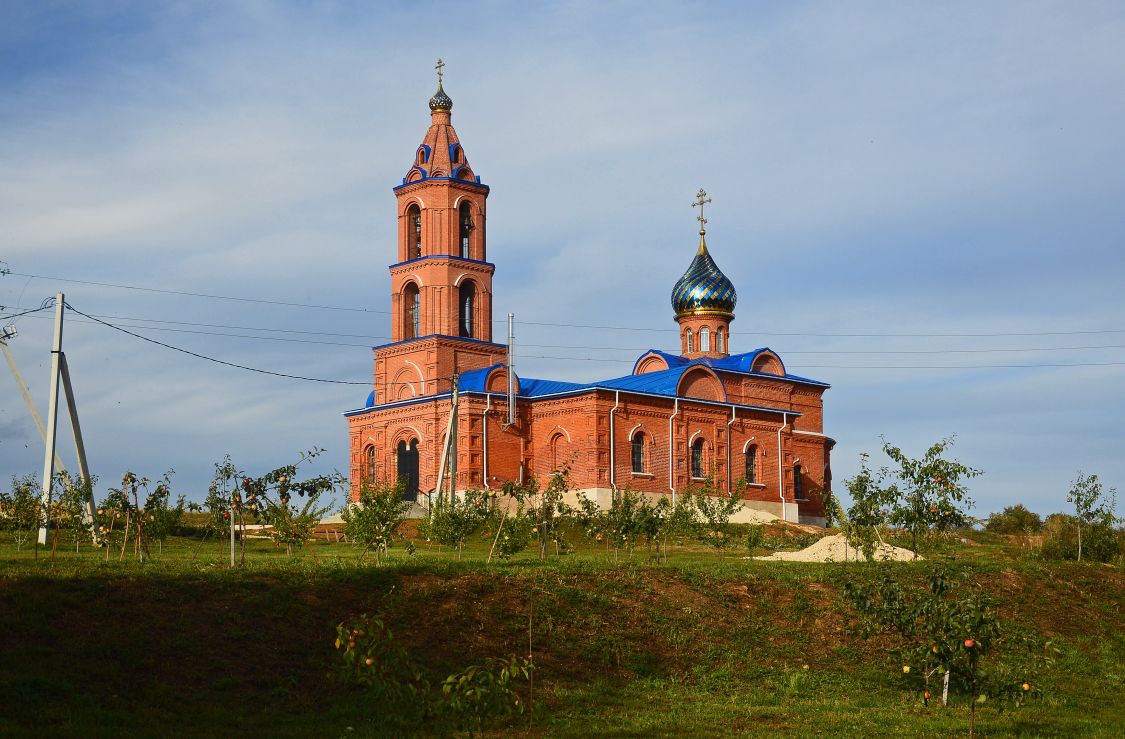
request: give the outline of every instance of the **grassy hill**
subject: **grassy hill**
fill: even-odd
[[[532,709],[496,733],[536,736],[928,735],[968,733],[965,700],[944,709],[911,692],[880,638],[864,641],[849,626],[855,615],[843,596],[844,582],[872,582],[886,572],[919,585],[938,561],[966,573],[995,599],[1008,623],[1042,633],[1060,650],[1056,663],[1034,679],[1045,698],[1015,711],[999,713],[987,705],[977,715],[980,735],[1121,736],[1125,733],[1120,697],[1125,679],[1125,570],[1103,565],[1043,563],[997,537],[975,534],[915,564],[814,564],[747,560],[743,549],[722,555],[696,547],[676,548],[666,563],[652,562],[643,550],[617,563],[600,546],[541,561],[529,552],[507,562],[484,564],[486,542],[476,541],[461,560],[420,543],[415,557],[396,549],[384,566],[358,561],[352,545],[323,543],[290,559],[267,542],[252,542],[246,567],[229,570],[218,544],[173,540],[157,561],[141,564],[91,551],[30,554],[4,544],[0,556],[0,735],[376,736],[385,724],[364,693],[343,685],[329,675],[338,658],[333,643],[337,623],[360,614],[383,614],[391,631],[433,683],[485,657],[528,653],[528,639],[536,667],[533,693],[519,689]]]

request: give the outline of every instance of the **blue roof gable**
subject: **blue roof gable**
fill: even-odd
[[[777,353],[767,347],[760,347],[752,351],[728,356],[720,359],[701,357],[692,359],[655,349],[650,350],[640,356],[634,366],[634,373],[642,358],[647,356],[656,355],[664,359],[670,369],[675,368],[681,368],[693,365],[701,365],[722,371],[731,371],[768,377],[779,377],[769,373],[755,372],[752,368],[757,358],[764,352],[772,352],[782,363],[782,378],[827,387],[831,387],[828,383],[791,374],[785,370],[784,363]]]

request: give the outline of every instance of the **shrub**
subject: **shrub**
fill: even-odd
[[[1039,515],[1031,511],[1021,504],[1005,507],[1001,512],[990,513],[985,529],[989,531],[1001,534],[1027,534],[1039,532],[1043,527],[1043,522]]]
[[[477,490],[471,490],[466,492],[462,498],[455,497],[451,500],[440,496],[431,511],[430,517],[419,526],[419,533],[430,541],[456,548],[460,560],[464,541],[480,530],[490,515],[490,498],[487,493]]]
[[[377,565],[396,539],[403,538],[399,531],[412,504],[403,498],[403,486],[401,482],[391,485],[364,482],[361,487],[358,501],[344,507],[341,512],[345,534],[355,542],[363,546],[361,557],[374,550]]]
[[[1046,559],[1059,560],[1079,560],[1079,525],[1075,517],[1060,513],[1049,515],[1044,526],[1044,540],[1039,554]],[[1125,531],[1115,528],[1107,521],[1095,521],[1082,527],[1082,555],[1084,559],[1097,562],[1114,562],[1125,553]]]
[[[524,712],[524,703],[515,688],[518,681],[530,681],[534,667],[531,660],[513,655],[502,659],[488,658],[444,679],[436,692],[406,651],[398,644],[381,618],[364,616],[337,626],[335,647],[341,653],[336,675],[347,684],[363,688],[374,703],[372,713],[378,717],[377,734],[381,736],[444,736],[457,732],[467,732],[470,736]]]
[[[38,518],[40,487],[36,475],[28,475],[22,478],[12,477],[10,492],[0,492],[0,524],[5,529],[13,532],[18,552],[27,540],[34,535],[39,522]]]

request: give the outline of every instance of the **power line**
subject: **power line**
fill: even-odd
[[[367,313],[389,314],[389,311],[381,311],[364,308],[310,304],[235,296],[201,293],[114,283],[101,282],[15,272],[11,271],[6,274],[54,281],[147,292],[204,298],[302,308]]]
[[[95,322],[150,343],[185,354],[219,364],[262,374],[286,378],[332,384],[357,385],[369,385],[368,381],[349,381],[307,377],[247,366],[219,359],[161,342],[93,317],[74,308],[67,302],[66,308]]]
[[[1125,344],[1101,344],[1099,345],[1004,348],[947,349],[836,350],[777,350],[786,355],[919,355],[1017,353],[1100,350],[1125,348]],[[192,322],[119,315],[90,314],[95,317],[110,320],[190,326],[279,333],[292,333],[314,336],[329,336],[362,338],[374,340],[390,340],[392,337],[345,333]],[[163,326],[131,325],[130,327],[161,331],[226,337],[363,348],[370,348],[370,343],[336,342],[284,337],[274,337],[172,328]],[[540,344],[523,342],[520,346],[537,348],[640,352],[651,351],[654,347],[633,347],[576,345]],[[523,355],[537,358],[598,361],[598,357],[555,357],[535,355]],[[678,352],[679,348],[666,348],[661,350],[671,353]],[[42,310],[42,307],[16,315],[24,315]],[[627,361],[620,359],[607,359],[604,361]]]
[[[26,310],[22,312],[8,315],[0,316],[0,320],[9,320],[32,314],[52,307],[53,306],[46,303],[37,308]]]
[[[1084,362],[1078,363],[994,364],[960,365],[837,365],[831,364],[806,365],[790,364],[795,368],[867,369],[974,369],[1003,368],[1033,368],[1099,366],[1114,366],[1125,363],[1107,362]],[[1125,348],[1125,345],[1085,346],[996,349],[905,350],[871,351],[781,351],[785,355],[800,354],[858,354],[865,355],[983,353],[1097,350]],[[172,328],[163,326],[142,326],[130,325],[129,327],[188,334],[318,345],[370,348],[368,344],[325,341],[284,337],[259,336],[208,331]],[[633,364],[637,360],[611,357],[569,356],[519,354],[526,359]],[[87,321],[75,321],[81,323],[98,323],[112,327],[151,342],[204,358],[208,357],[144,337],[130,332],[119,326],[98,319],[89,314],[80,313],[92,319]],[[368,384],[349,381],[321,380],[315,378],[307,378],[260,370],[265,373],[324,382],[346,382],[350,384]],[[540,346],[550,348],[570,348],[565,346],[524,344],[523,346]],[[258,370],[219,360],[213,360],[254,371]],[[587,347],[613,349],[609,347]],[[144,319],[124,319],[129,320],[148,320]]]
[[[862,332],[842,333],[820,332],[787,332],[755,331],[760,336],[831,338],[981,338],[1125,334],[1125,329],[1092,329],[1086,330],[1023,332],[973,332],[967,333],[945,332],[928,333],[924,332]],[[117,283],[102,282],[8,271],[3,274],[64,282],[147,292],[290,307],[390,315],[391,311],[343,306],[312,304],[175,290]],[[675,333],[679,329],[629,326],[566,323],[520,320],[519,325],[616,331]],[[506,319],[495,319],[492,323],[503,324]]]

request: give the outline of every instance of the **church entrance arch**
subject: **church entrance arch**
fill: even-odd
[[[409,443],[405,440],[400,440],[397,445],[396,454],[397,458],[396,462],[397,476],[403,485],[403,496],[405,500],[413,501],[417,499],[419,475],[418,439],[411,439]]]

